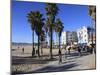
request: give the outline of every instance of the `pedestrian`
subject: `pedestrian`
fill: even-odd
[[[24,48],[23,46],[22,51],[24,54]]]
[[[96,45],[94,43],[94,52],[96,55]]]
[[[90,48],[90,53],[93,54],[93,44],[90,44],[89,50]]]
[[[68,54],[70,54],[71,47],[68,47]]]
[[[59,50],[59,64],[62,63],[62,57],[61,50]]]
[[[78,51],[80,57],[81,55],[81,47],[78,46]]]
[[[33,46],[32,54],[32,58],[35,54],[35,48]]]

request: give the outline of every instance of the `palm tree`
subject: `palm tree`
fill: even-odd
[[[41,45],[41,54],[43,54],[43,52],[42,48],[44,44],[43,42],[45,41],[45,31],[43,30],[42,29],[40,37]]]
[[[50,29],[49,27],[50,31],[49,34],[50,32],[50,54],[51,58],[53,58],[52,53],[52,41],[53,37],[52,39],[53,31],[52,25],[53,26],[55,22],[55,18],[58,13],[58,9],[59,10],[56,4],[52,3],[51,5],[51,3],[47,3],[46,6],[45,11],[46,9],[46,13],[50,22],[49,21],[49,25]]]
[[[89,39],[92,39],[88,41],[92,41],[92,46],[94,41],[93,38],[94,28],[92,27],[87,27],[88,32],[89,36]]]
[[[56,18],[55,29],[56,33],[58,34],[59,40],[59,52],[60,50],[60,42],[61,34],[63,30],[64,27],[63,24],[59,18],[57,20]]]
[[[44,24],[43,20],[44,21],[43,15],[39,13],[41,12],[37,11],[33,12],[35,11],[30,11],[32,12],[28,13],[28,17],[27,15],[29,23],[31,23],[31,27],[32,31],[33,35],[32,33],[33,39],[33,44],[32,57],[35,53],[34,44],[34,31],[35,31],[38,37],[38,55],[40,58],[39,50],[40,42],[40,38],[41,32]]]
[[[50,29],[51,22],[49,18],[48,17],[45,24],[45,28],[46,36],[47,38],[47,33],[50,38],[51,33],[50,35],[51,32]],[[50,39],[49,38],[49,43],[50,43]],[[54,27],[54,25],[51,26]]]
[[[91,17],[95,22],[96,20],[96,6],[89,6],[89,11],[88,12],[90,17],[91,15]]]
[[[38,11],[36,11],[36,23],[37,25],[35,29],[36,33],[38,37],[38,56],[40,57],[39,49],[40,45],[40,38],[42,30],[44,25],[44,20],[46,19],[44,19],[42,14]]]
[[[88,38],[90,42],[91,36],[91,27],[87,27],[89,37]]]
[[[95,31],[97,31],[95,30],[96,25],[95,25],[96,24],[96,6],[89,6],[88,8],[89,8],[88,14],[89,13],[89,16],[91,16],[92,20],[93,20],[93,25],[92,25],[92,45],[93,45],[93,33],[95,34]],[[95,30],[95,31],[94,31]],[[96,37],[95,38],[96,38]]]
[[[50,29],[49,24],[50,24],[48,18],[45,23],[44,29],[46,34],[46,48],[47,46],[47,41],[48,43],[47,36],[49,35],[47,35],[49,31],[49,27]]]
[[[27,14],[28,21],[31,25],[30,24],[32,31],[32,38],[33,36],[32,41],[32,56],[36,55],[35,54],[34,43],[34,31],[36,26],[36,22],[35,18],[36,20],[35,16],[35,12],[31,11],[29,11],[31,12]]]

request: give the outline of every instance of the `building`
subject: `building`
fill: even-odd
[[[78,44],[76,43],[81,44],[90,44],[88,43],[92,44],[90,43],[95,43],[96,39],[95,30],[91,29],[91,27],[89,28],[84,26],[82,27],[75,32],[76,31],[66,31],[62,32],[61,41],[62,46],[63,45],[70,44]]]
[[[61,40],[61,44],[64,45],[65,45],[67,41],[66,42],[67,35],[65,30],[64,32],[62,32]]]
[[[87,27],[83,26],[83,27],[77,30],[78,42],[80,44],[84,44],[85,43],[86,44],[90,44],[94,43],[95,44],[96,39],[95,30],[91,27]]]
[[[71,44],[72,42],[72,44],[76,42],[78,42],[77,33],[78,32],[72,31],[73,32],[68,31],[66,32],[67,36],[66,40],[68,44]]]
[[[77,32],[73,31],[72,32],[70,31],[64,31],[63,33],[62,31],[61,44],[64,45],[73,43],[78,42]]]
[[[87,27],[83,26],[83,27],[77,30],[78,42],[80,44],[86,43],[87,45],[88,41],[88,32]]]

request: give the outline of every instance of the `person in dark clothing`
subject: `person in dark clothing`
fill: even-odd
[[[62,63],[62,57],[61,50],[59,50],[59,64]]]
[[[22,53],[24,53],[24,46],[22,49]]]
[[[94,52],[96,55],[96,46],[94,46]]]
[[[81,55],[81,47],[78,47],[78,51],[80,57]]]
[[[68,50],[68,54],[70,54],[71,47],[69,47]]]
[[[93,54],[93,44],[90,44],[89,50],[90,48],[90,53]]]
[[[35,54],[35,48],[33,48],[32,54],[32,58]]]
[[[96,55],[96,45],[94,45],[94,52]]]

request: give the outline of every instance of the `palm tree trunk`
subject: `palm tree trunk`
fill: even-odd
[[[93,38],[93,27],[92,29],[92,50],[93,48],[94,41]]]
[[[91,39],[90,31],[88,32],[89,36],[88,38],[90,43]]]
[[[60,49],[60,35],[59,37],[59,51]]]
[[[32,58],[35,54],[34,43],[34,30],[32,33]]]
[[[42,44],[43,44],[41,40],[41,52],[42,56],[43,54]]]
[[[40,36],[38,34],[38,57],[40,57],[39,49],[40,45]]]
[[[52,25],[50,28],[51,33],[50,31],[50,54],[51,60],[53,58],[52,53]]]
[[[56,49],[58,46],[58,37],[57,39],[58,35],[57,37],[57,31],[56,33]]]
[[[48,42],[47,37],[47,31],[46,33],[46,48],[48,47],[47,44],[47,40]]]
[[[50,26],[50,52],[51,60],[53,58],[52,51],[52,45],[53,35],[52,24],[53,24],[55,20],[55,16],[53,15],[51,15],[51,19],[52,23]]]

